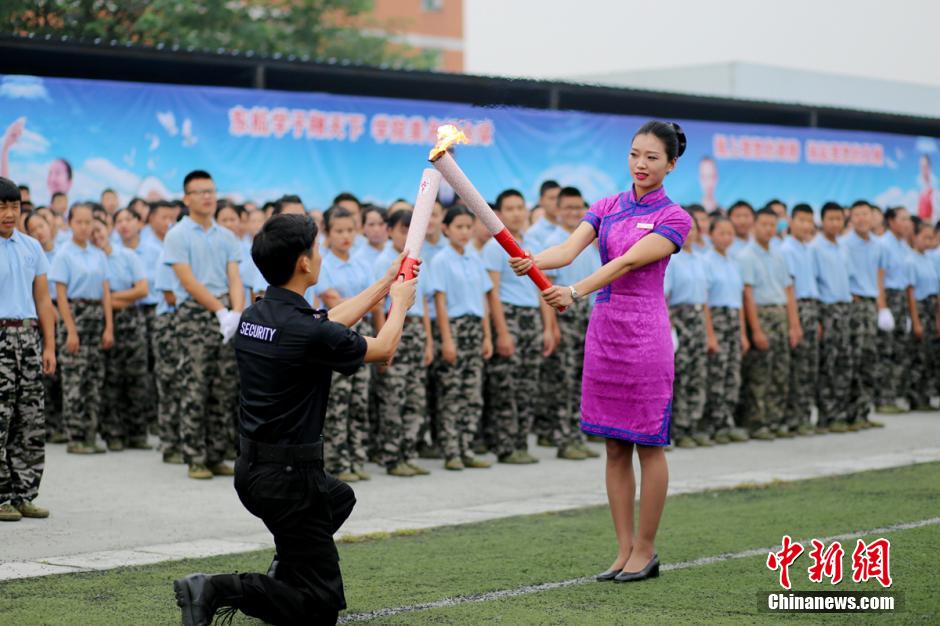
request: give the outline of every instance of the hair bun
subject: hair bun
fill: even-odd
[[[685,135],[681,128],[677,123],[671,122],[671,125],[675,131],[677,137],[678,147],[677,154],[677,158],[682,156],[685,151],[687,144],[687,140]]]

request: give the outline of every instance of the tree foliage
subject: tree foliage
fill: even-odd
[[[195,49],[252,51],[264,55],[282,54],[313,59],[332,58],[373,65],[385,64],[418,69],[432,69],[435,63],[435,54],[390,41],[396,33],[396,23],[380,23],[371,18],[372,0],[205,0],[197,2],[173,0],[32,0],[3,0],[0,4],[0,22],[7,24],[7,31],[20,35],[37,35],[68,36],[75,39],[127,42],[149,45],[161,44]]]

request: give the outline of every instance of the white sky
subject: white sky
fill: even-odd
[[[468,73],[545,78],[568,78],[579,75],[716,62],[741,61],[940,86],[940,0],[636,0],[465,0],[465,68]]]

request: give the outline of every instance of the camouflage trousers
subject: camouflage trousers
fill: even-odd
[[[778,428],[785,424],[785,415],[788,393],[790,361],[790,349],[788,341],[788,322],[786,309],[783,305],[759,307],[758,314],[760,326],[769,343],[768,350],[764,351],[753,348],[743,357],[743,405],[742,426],[753,432],[761,427]]]
[[[539,391],[538,373],[541,359],[543,328],[539,307],[521,307],[502,302],[508,331],[513,340],[515,349],[511,357],[503,357],[495,354],[486,366],[489,378],[488,394],[494,440],[494,452],[500,456],[527,449],[527,440],[535,415],[535,404]]]
[[[917,339],[912,333],[910,337],[910,346],[911,362],[908,391],[905,395],[909,398],[912,407],[929,405],[931,396],[936,393],[938,364],[936,357],[936,347],[937,333],[936,325],[937,299],[935,295],[916,302],[918,314],[923,330],[923,335],[921,339]]]
[[[718,352],[707,355],[707,374],[706,397],[704,416],[698,428],[701,432],[711,435],[734,427],[734,414],[740,395],[742,381],[741,376],[742,354],[740,309],[727,307],[710,308],[714,330],[719,347]]]
[[[552,398],[556,411],[554,422],[553,442],[560,447],[583,444],[586,438],[580,428],[580,409],[584,355],[584,344],[591,313],[591,301],[585,298],[573,303],[557,318],[561,334],[561,341],[555,352],[558,356],[560,385],[555,391]]]
[[[795,429],[802,425],[809,425],[811,421],[811,412],[815,394],[811,392],[816,386],[819,369],[819,352],[818,329],[820,314],[820,301],[813,299],[800,299],[797,304],[803,336],[799,346],[790,349],[790,373],[786,417],[786,425],[791,429]]]
[[[853,400],[851,394],[851,388],[858,364],[855,360],[855,351],[853,347],[853,308],[855,303],[844,303],[821,304],[820,317],[822,328],[822,337],[819,347],[819,363],[818,380],[813,383],[817,386],[818,426],[828,427],[833,421],[849,421],[853,411]],[[804,327],[804,339],[808,331]],[[808,393],[808,389],[804,389],[803,393]]]
[[[105,383],[102,396],[101,427],[102,434],[107,441],[146,442],[149,405],[152,397],[145,391],[150,388],[147,367],[148,351],[146,321],[142,310],[136,306],[114,312],[114,346],[105,353]]]
[[[438,379],[441,357],[441,339],[439,330],[436,320],[432,319],[432,338],[434,349],[434,359],[431,365],[427,368],[426,403],[426,415],[419,429],[418,438],[419,444],[427,443],[428,439],[435,446],[440,444],[440,414],[438,408],[439,392],[440,384]]]
[[[900,398],[906,396],[907,387],[905,377],[910,366],[910,340],[906,326],[909,315],[907,295],[906,290],[886,289],[886,303],[894,318],[895,324],[893,331],[883,331],[879,329],[877,346],[881,385],[875,388],[876,404],[893,404]]]
[[[51,376],[43,375],[42,381],[44,389],[44,406],[45,426],[47,438],[54,434],[63,433],[65,432],[62,409],[62,393],[60,368],[57,367],[55,373]]]
[[[707,351],[707,339],[703,305],[670,305],[670,320],[678,336],[678,348],[675,354],[675,372],[673,389],[671,435],[674,440],[699,432],[699,424],[704,412],[706,399]]]
[[[170,312],[156,317],[153,324],[152,351],[154,358],[154,378],[156,383],[159,431],[161,442],[161,451],[165,454],[182,453],[180,417],[180,382],[185,373],[180,368],[182,351],[176,328],[178,313]]]
[[[142,398],[143,422],[153,431],[159,432],[158,407],[158,402],[155,379],[155,370],[156,362],[153,349],[156,315],[156,305],[141,305],[139,308],[145,330],[144,337],[147,360],[147,374],[140,382],[140,394]]]
[[[328,473],[337,474],[352,470],[354,466],[361,466],[365,464],[368,441],[369,425],[368,417],[371,368],[367,365],[362,365],[351,377],[333,372],[324,425],[325,451],[325,467]],[[362,320],[351,328],[362,335],[368,336],[372,335],[372,323],[367,320]]]
[[[237,418],[238,376],[234,350],[231,342],[224,345],[216,315],[190,298],[181,304],[176,315],[176,326],[172,331],[177,335],[180,348],[179,376],[180,410],[180,433],[184,458],[188,463],[212,465],[222,461],[228,448],[233,444],[235,422]],[[228,296],[221,296],[220,300],[228,307]]]
[[[42,381],[42,343],[37,328],[31,325],[24,327],[0,327],[0,504],[10,502],[17,504],[33,500],[37,495],[44,467],[45,428],[44,421],[44,393]]]
[[[104,326],[104,314],[101,304],[76,302],[70,305],[79,340],[79,348],[76,354],[69,353],[65,348],[67,334],[64,323],[59,325],[57,342],[58,348],[57,363],[61,370],[63,419],[69,440],[75,443],[94,443],[98,432],[102,400],[101,395],[104,382],[104,352],[101,345]]]
[[[867,418],[871,411],[875,392],[880,382],[878,378],[878,366],[880,358],[877,343],[877,321],[878,313],[875,299],[855,297],[850,309],[851,361],[853,365],[849,395],[849,408],[848,417],[850,422]]]
[[[426,404],[427,369],[424,365],[426,335],[422,318],[407,318],[401,340],[394,359],[384,372],[377,374],[375,386],[377,390],[378,408],[380,460],[387,468],[402,462],[416,459],[416,447],[419,431],[425,416]]]
[[[449,458],[472,455],[472,445],[481,417],[483,405],[482,391],[483,359],[482,354],[483,332],[481,318],[469,315],[450,319],[450,326],[457,353],[456,363],[448,364],[442,358],[438,364],[438,396],[437,403],[440,419],[440,442],[445,457]]]

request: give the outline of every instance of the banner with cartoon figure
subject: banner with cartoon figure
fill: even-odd
[[[151,199],[180,197],[182,177],[193,168],[210,170],[222,194],[259,203],[287,193],[298,193],[308,206],[324,209],[339,191],[351,191],[364,200],[382,204],[411,195],[440,123],[457,123],[472,142],[457,148],[457,159],[484,196],[491,199],[508,186],[520,189],[534,205],[540,181],[550,178],[579,187],[590,201],[615,192],[630,184],[626,161],[632,134],[648,118],[568,111],[481,107],[455,103],[226,88],[149,84],[0,75],[0,173],[30,186],[35,204],[47,203],[52,192],[65,191],[71,201],[97,199],[104,187],[116,190],[123,204],[135,195]],[[938,148],[936,138],[821,129],[677,120],[688,137],[688,150],[666,184],[671,198],[682,203],[700,202],[710,209],[744,198],[756,206],[776,197],[791,205],[805,200],[817,208],[829,199],[847,204],[861,197],[880,205],[903,205],[924,218],[940,220],[940,200],[934,168]]]

